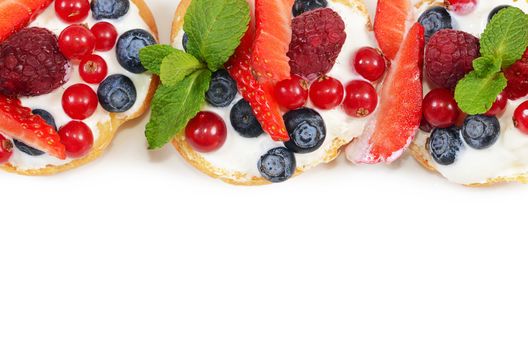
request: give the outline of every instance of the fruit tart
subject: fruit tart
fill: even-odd
[[[159,79],[147,71],[140,62],[139,53],[142,47],[157,44],[157,29],[154,19],[146,3],[141,0],[25,0],[0,0],[0,166],[5,170],[27,175],[48,175],[75,168],[98,157],[111,142],[117,130],[124,122],[141,116],[147,109]]]
[[[172,29],[172,46],[146,47],[141,53],[142,62],[154,73],[160,74],[162,83],[153,99],[152,114],[146,133],[150,148],[158,148],[170,142],[189,163],[206,174],[232,184],[255,185],[281,182],[321,164],[335,160],[343,146],[362,133],[371,113],[376,109],[378,102],[377,85],[385,74],[386,62],[376,46],[368,13],[362,0],[220,0],[213,2],[202,0],[182,0],[177,8]]]
[[[483,185],[504,182],[528,182],[528,23],[527,19],[528,2],[511,0],[452,0],[448,2],[419,2],[414,4],[415,17],[425,28],[427,42],[425,47],[423,118],[417,137],[411,148],[415,158],[428,169],[436,171],[449,180],[464,185]]]

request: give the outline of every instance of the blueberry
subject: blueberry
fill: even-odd
[[[465,142],[471,147],[477,149],[485,149],[490,147],[497,142],[501,129],[500,124],[497,118],[493,116],[477,115],[466,117],[462,130],[462,135]]]
[[[285,146],[292,151],[296,153],[309,153],[314,151],[321,147],[326,137],[326,128],[324,120],[318,112],[309,108],[301,108],[301,109],[290,111],[285,114],[284,117],[285,124],[290,137],[290,141],[286,142]]]
[[[490,14],[488,16],[488,22],[490,22],[495,15],[502,10],[506,8],[512,7],[509,5],[501,5],[496,7],[490,12]]]
[[[258,168],[262,176],[270,182],[277,183],[286,181],[294,175],[296,168],[296,162],[295,155],[289,150],[283,147],[281,147],[272,149],[260,158],[258,164]]]
[[[419,17],[418,22],[424,26],[425,32],[425,37],[427,41],[431,37],[437,32],[444,29],[452,29],[452,19],[449,13],[446,8],[440,6],[436,6],[428,9]]]
[[[22,152],[31,156],[40,156],[46,153],[44,152],[29,146],[26,144],[18,140],[14,139],[13,143],[16,147],[16,148]]]
[[[17,140],[13,140],[14,145],[22,152],[32,156],[39,156],[45,154],[45,152],[39,150],[31,147],[22,142]],[[36,109],[32,111],[32,113],[41,117],[45,120],[47,124],[54,128],[57,132],[57,127],[54,119],[52,115],[48,112],[44,110],[40,109]]]
[[[215,107],[225,107],[231,104],[236,96],[237,92],[237,85],[233,78],[229,74],[226,70],[222,69],[213,73],[210,85],[205,97],[207,102],[211,105]]]
[[[147,31],[140,29],[134,29],[126,32],[119,37],[116,48],[117,59],[121,66],[132,73],[144,73],[146,70],[140,61],[139,54],[140,50],[145,47],[156,44],[155,38]]]
[[[262,128],[255,115],[251,107],[247,101],[242,99],[235,104],[231,110],[230,115],[230,120],[233,127],[241,136],[249,138],[254,138],[260,136],[263,132]]]
[[[464,147],[463,143],[460,137],[460,129],[456,127],[452,127],[448,128],[438,128],[433,131],[429,140],[428,148],[433,158],[438,164],[445,165],[450,165],[455,162],[458,154]]]
[[[97,93],[100,104],[108,112],[120,113],[128,110],[133,106],[136,101],[137,97],[136,89],[131,79],[126,76],[119,74],[115,74],[107,77],[99,86]]]
[[[187,47],[189,38],[186,32],[185,34],[184,32],[182,40],[182,45],[185,52],[187,52]]]
[[[129,10],[130,4],[129,0],[92,0],[91,5],[92,15],[96,20],[107,19],[116,19],[121,17],[127,14]]]
[[[294,16],[296,17],[308,11],[313,10],[320,8],[325,8],[329,5],[328,4],[327,0],[295,0],[292,11]]]

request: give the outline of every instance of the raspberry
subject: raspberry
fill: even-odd
[[[0,93],[11,97],[20,96],[34,96],[47,94],[65,83],[70,69],[70,65],[64,56],[59,52],[57,37],[47,29],[33,27],[23,29],[10,37],[0,45]]]
[[[473,60],[479,57],[479,39],[470,34],[461,31],[453,30],[441,30],[432,36],[426,48],[425,59],[425,68],[428,79],[439,87],[450,89],[455,88],[456,84],[468,73],[473,70],[472,64]]]
[[[523,58],[515,63],[504,71],[506,77],[508,81],[508,84],[505,90],[506,95],[508,98],[513,100],[521,98],[528,95],[528,49],[523,56]]]
[[[345,25],[341,17],[334,11],[328,8],[323,8],[307,12],[293,19],[292,24],[292,38],[288,54],[291,60],[290,65],[292,75],[298,75],[310,81],[314,80],[330,71],[334,65],[346,39]]]

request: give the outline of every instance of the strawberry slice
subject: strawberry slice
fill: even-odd
[[[412,6],[410,0],[378,0],[374,26],[375,36],[381,49],[385,56],[391,60],[395,58],[398,51],[405,36],[408,21],[412,19]]]
[[[0,95],[0,132],[23,142],[27,145],[45,152],[59,159],[66,159],[66,154],[65,147],[61,142],[60,138],[57,132],[40,117],[32,114],[30,109],[22,106],[20,100],[7,97]]]
[[[422,105],[423,95],[422,74],[424,43],[424,28],[417,22],[410,30],[393,64],[383,85],[380,98],[380,105],[374,118],[369,121],[362,136],[347,147],[347,158],[354,163],[362,163],[373,164],[383,162],[390,163],[399,158],[411,143],[419,127],[422,116]]]
[[[294,0],[255,0],[256,30],[253,46],[252,66],[255,73],[259,80],[269,80],[275,83],[290,78],[290,70],[288,52],[292,34],[291,24],[292,20],[292,9]]]
[[[258,81],[253,73],[252,60],[252,47],[255,31],[251,23],[247,31],[235,53],[226,66],[226,68],[237,83],[238,90],[244,98],[249,103],[264,131],[269,134],[272,139],[276,141],[289,141],[289,136],[282,115],[280,107],[274,98],[273,89],[273,84],[268,81],[262,83]]]
[[[51,4],[53,0],[0,0],[0,43],[12,34],[24,27],[37,17],[37,16]]]

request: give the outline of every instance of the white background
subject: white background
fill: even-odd
[[[528,186],[506,185],[485,189],[470,189],[454,185],[421,169],[411,158],[390,167],[351,167],[342,160],[281,185],[239,189],[205,177],[190,167],[169,147],[159,152],[147,153],[143,136],[144,120],[126,126],[104,157],[81,169],[50,178],[29,178],[1,173],[0,236],[0,350],[155,349],[227,349],[231,350],[276,349],[421,349],[527,349],[528,318]],[[163,38],[167,40],[171,15],[177,3],[166,0],[151,0]]]

